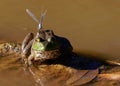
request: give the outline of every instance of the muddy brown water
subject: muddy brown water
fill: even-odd
[[[0,3],[0,40],[9,41],[16,41],[21,43],[26,34],[30,32],[36,33],[37,29],[37,23],[32,20],[27,14],[25,11],[26,8],[30,9],[38,18],[42,10],[47,10],[47,15],[45,16],[44,23],[44,28],[48,28],[53,29],[55,33],[61,36],[67,37],[71,42],[72,46],[73,45],[74,49],[80,52],[91,54],[96,56],[100,54],[101,58],[105,58],[115,60],[120,58],[120,52],[119,54],[120,48],[120,28],[120,1],[118,0],[99,0],[101,1],[95,0],[54,0],[50,1],[44,0],[1,0]],[[0,80],[8,80],[6,76],[5,78],[4,75],[6,75],[6,73],[0,73]],[[26,80],[26,82],[29,82],[29,79],[25,79],[22,76],[20,81],[22,81]],[[13,78],[16,78],[20,76],[18,75],[12,75],[16,77]],[[7,73],[9,77],[10,75],[9,74]],[[2,85],[0,84],[0,86],[4,86]],[[18,84],[18,86],[22,85]],[[27,86],[27,85],[28,84],[24,85]],[[15,79],[10,79],[13,80]]]

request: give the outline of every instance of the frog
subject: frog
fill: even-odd
[[[22,46],[22,53],[23,59],[27,57],[27,63],[25,64],[32,65],[32,60],[35,61],[39,60],[40,64],[41,63],[46,60],[51,59],[60,58],[58,57],[66,56],[66,57],[71,54],[71,53],[73,49],[72,45],[70,43],[66,38],[55,35],[53,31],[48,29],[46,30],[39,30],[34,38],[33,33],[29,33],[25,38],[23,41]]]

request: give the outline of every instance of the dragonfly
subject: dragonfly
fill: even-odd
[[[39,19],[28,9],[26,9],[27,14],[36,22],[38,23],[38,30],[42,29],[43,25],[43,21],[45,16],[47,12],[47,10],[46,10],[42,13],[41,14],[40,19]]]

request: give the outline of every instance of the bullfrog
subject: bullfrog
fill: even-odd
[[[23,41],[22,46],[22,53],[23,59],[26,59],[27,58],[28,65],[31,65],[33,60],[33,62],[39,60],[39,63],[41,63],[46,60],[49,59],[53,59],[58,58],[63,56],[67,56],[66,57],[71,54],[72,50],[73,50],[72,46],[69,41],[65,38],[55,35],[53,31],[51,30],[39,30],[36,35],[37,36],[33,37],[33,33],[29,33],[25,38]]]

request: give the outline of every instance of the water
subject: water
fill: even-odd
[[[33,78],[29,73],[27,74],[28,73],[24,74],[26,73],[22,70],[17,71],[19,70],[6,70],[8,71],[0,72],[0,86],[10,86],[8,85],[15,86],[34,86],[35,84],[35,82]]]
[[[74,49],[80,52],[88,53],[94,55],[106,55],[106,58],[109,59],[115,60],[119,58],[120,58],[120,52],[119,54],[120,48],[120,28],[120,1],[118,0],[99,0],[101,1],[95,0],[54,0],[50,1],[44,0],[1,0],[0,3],[0,40],[11,41],[16,41],[21,43],[26,34],[30,32],[36,33],[37,29],[36,29],[38,24],[28,16],[26,12],[25,11],[27,7],[29,9],[39,18],[41,12],[45,10],[47,10],[47,15],[45,16],[44,23],[44,28],[52,29],[57,34],[61,36],[67,37],[71,42],[72,46],[73,45]]]

